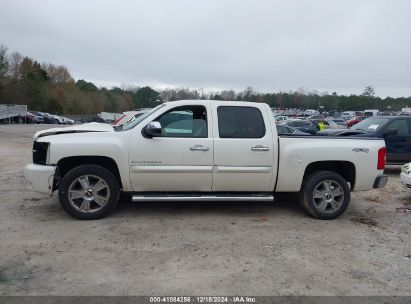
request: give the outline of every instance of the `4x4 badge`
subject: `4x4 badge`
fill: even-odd
[[[367,148],[353,148],[352,151],[357,152],[363,152],[368,153],[369,151],[369,149]]]

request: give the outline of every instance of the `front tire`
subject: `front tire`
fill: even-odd
[[[83,220],[90,220],[102,218],[114,210],[118,202],[120,193],[119,183],[115,176],[110,171],[103,167],[95,165],[81,165],[69,171],[63,178],[59,190],[59,200],[62,207],[68,214],[75,218]]]
[[[303,188],[301,192],[301,201],[304,208],[309,214],[315,218],[326,220],[335,219],[342,215],[348,207],[350,200],[350,189],[346,180],[340,175],[334,172],[328,171],[316,171],[304,179]]]

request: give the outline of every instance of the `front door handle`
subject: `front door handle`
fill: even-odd
[[[269,151],[270,149],[271,148],[267,147],[261,145],[258,145],[251,147],[251,151]]]
[[[209,148],[205,146],[199,145],[193,145],[195,146],[191,146],[189,149],[192,151],[209,151]]]

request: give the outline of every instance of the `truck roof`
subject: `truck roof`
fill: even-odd
[[[261,103],[246,101],[236,101],[216,100],[197,100],[187,99],[189,100],[185,100],[169,101],[163,103],[166,104],[186,104],[190,102],[195,103],[201,102],[222,103],[226,103],[228,107],[229,106],[254,106],[257,104],[263,104],[269,106],[265,103]]]

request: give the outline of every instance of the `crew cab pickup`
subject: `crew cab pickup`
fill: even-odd
[[[269,106],[262,103],[197,100],[183,100],[163,103],[124,125],[116,128],[95,124],[45,130],[35,133],[33,148],[33,163],[26,166],[23,172],[34,190],[51,194],[57,190],[61,206],[67,213],[79,219],[95,219],[105,216],[114,209],[119,199],[120,191],[129,192],[133,201],[180,201],[187,200],[216,201],[272,201],[276,192],[299,192],[303,207],[311,216],[321,219],[333,219],[343,214],[349,204],[351,191],[384,187],[388,178],[383,173],[386,152],[384,140],[377,138],[366,138],[278,135],[274,117]]]

